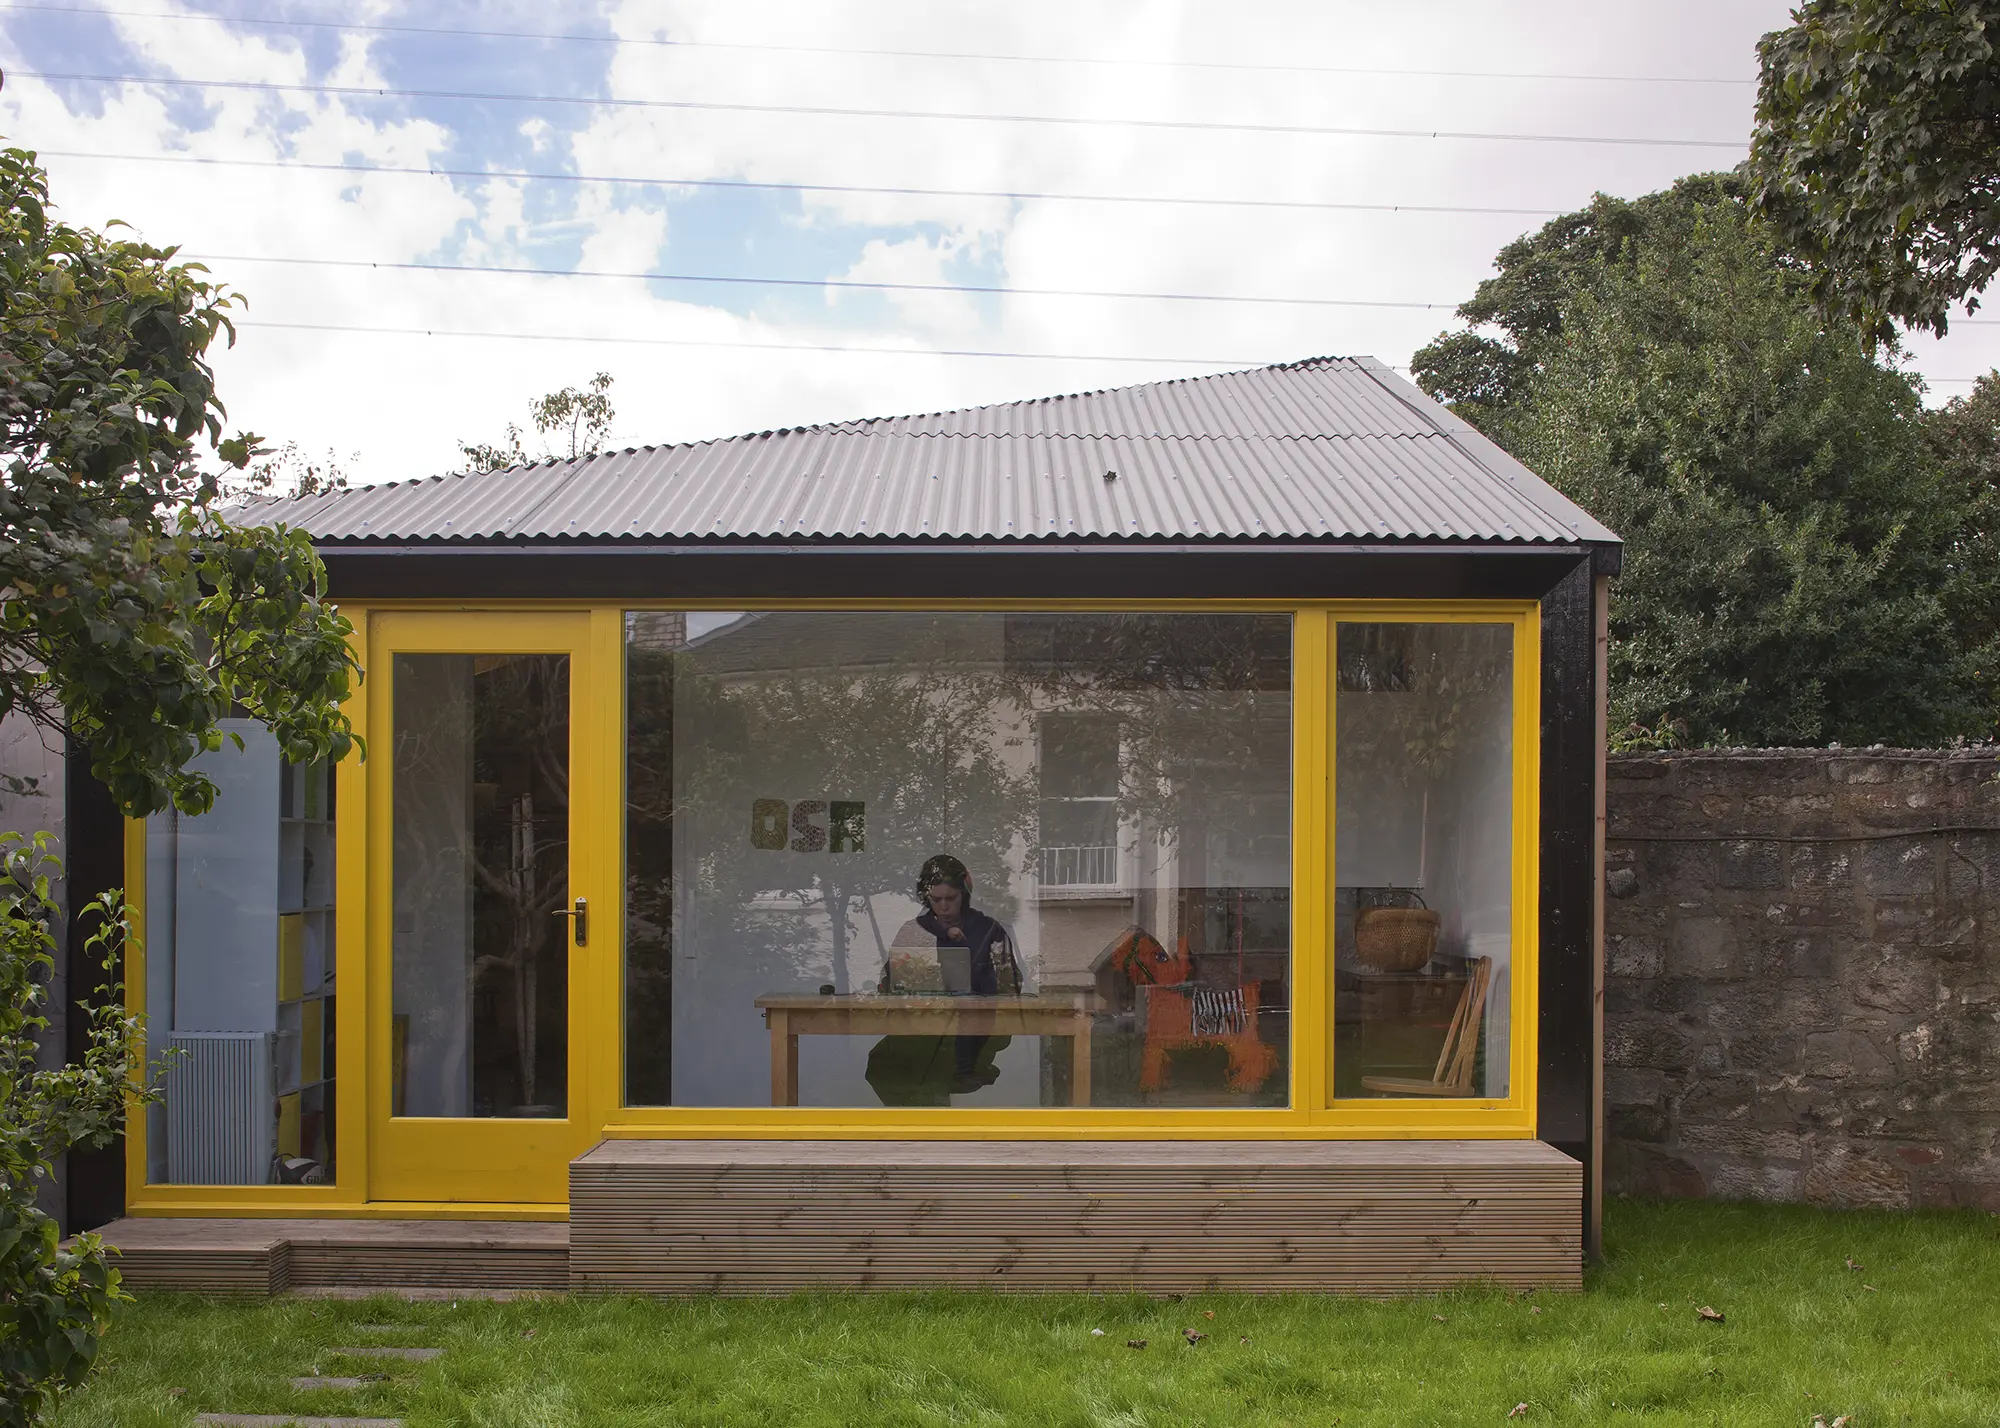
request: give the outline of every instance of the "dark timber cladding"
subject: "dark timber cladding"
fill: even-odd
[[[878,1289],[942,1285],[1025,1291],[1253,1292],[1326,1291],[1387,1295],[1481,1281],[1519,1288],[1580,1288],[1580,1165],[1534,1141],[1216,1142],[672,1141],[608,1141],[571,1164],[570,1274],[572,1290],[610,1293],[755,1295],[819,1288]]]

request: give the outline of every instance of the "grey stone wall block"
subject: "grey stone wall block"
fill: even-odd
[[[1727,921],[1715,916],[1691,916],[1681,919],[1675,928],[1667,951],[1667,967],[1672,975],[1721,979],[1745,975],[1748,969]]]
[[[1828,843],[1805,843],[1792,845],[1786,850],[1789,866],[1788,885],[1794,890],[1847,889],[1853,884],[1853,858],[1851,845]]]
[[[1802,1200],[1845,1205],[2000,1207],[2000,833],[1930,834],[1941,823],[2000,827],[2000,757],[1991,751],[1918,752],[1874,750],[1685,752],[1614,759],[1608,770],[1609,870],[1630,870],[1638,886],[1606,902],[1607,1188],[1628,1193]],[[1860,837],[1907,829],[1912,837]]]
[[[1843,1031],[1814,1033],[1805,1037],[1801,1050],[1804,1072],[1809,1076],[1844,1082],[1884,1082],[1892,1078],[1892,1063],[1868,1036],[1857,1030]]]
[[[1933,838],[1913,838],[1876,841],[1861,844],[1859,852],[1860,882],[1865,891],[1877,894],[1904,896],[1936,895],[1940,871]]]
[[[1785,887],[1788,881],[1782,845],[1762,840],[1740,840],[1722,843],[1719,848],[1718,879],[1720,887],[1732,889],[1771,890]]]
[[[1659,977],[1665,969],[1665,947],[1658,937],[1635,935],[1607,935],[1606,958],[1608,976],[1619,982],[1643,981]]]
[[[1889,1156],[1843,1143],[1818,1148],[1804,1177],[1803,1198],[1808,1202],[1846,1208],[1867,1207],[1906,1208],[1912,1203],[1913,1180],[1908,1170]]]

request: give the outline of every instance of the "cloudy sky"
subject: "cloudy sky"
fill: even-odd
[[[93,226],[114,218],[202,260],[251,302],[238,346],[217,364],[232,423],[336,457],[358,481],[418,476],[454,467],[459,439],[495,439],[535,394],[610,372],[620,446],[1019,398],[1325,354],[1373,354],[1397,366],[1450,321],[1504,242],[1601,191],[1631,197],[1740,159],[1751,121],[1757,35],[1787,22],[1784,0],[1407,0],[679,0],[248,4],[246,0],[51,0],[0,6],[0,134],[43,153],[63,216]],[[1913,342],[1910,358],[1943,399],[2000,361],[2000,306],[1941,342]]]

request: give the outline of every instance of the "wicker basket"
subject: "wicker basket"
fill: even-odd
[[[1365,966],[1378,972],[1410,972],[1422,968],[1432,957],[1438,940],[1441,920],[1438,913],[1424,908],[1374,906],[1359,910],[1355,922],[1355,949],[1357,958]]]

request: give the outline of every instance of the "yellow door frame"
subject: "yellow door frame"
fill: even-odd
[[[343,1004],[337,1046],[337,1181],[332,1187],[183,1187],[146,1185],[143,1116],[127,1139],[128,1205],[136,1214],[285,1214],[559,1218],[566,1213],[566,1161],[600,1138],[857,1138],[1028,1139],[1531,1138],[1535,1132],[1539,887],[1540,607],[1533,601],[786,601],[400,601],[345,606],[362,666],[377,673],[347,708],[371,755],[339,766],[337,986]],[[1293,616],[1293,1017],[1289,1107],[1240,1111],[1125,1109],[918,1110],[628,1107],[622,1105],[622,818],[626,609],[1240,610]],[[394,651],[533,652],[546,648],[572,652],[572,865],[576,891],[589,890],[594,936],[571,973],[571,1113],[568,1122],[409,1121],[427,1132],[422,1141],[400,1137],[388,1122],[390,663]],[[1340,1101],[1332,1099],[1332,924],[1336,629],[1339,623],[1497,623],[1514,629],[1514,724],[1512,1064],[1507,1098]],[[511,1175],[466,1136],[496,1125],[560,1127],[542,1170]],[[136,924],[143,927],[144,828],[129,825],[126,862]],[[128,958],[127,1004],[143,1012],[143,947]]]
[[[618,786],[604,777],[605,707],[616,700],[607,682],[619,666],[597,659],[590,612],[375,613],[369,640],[376,661],[370,715],[378,752],[370,762],[366,816],[369,827],[366,1000],[369,1191],[370,1201],[457,1202],[490,1200],[549,1204],[567,1202],[567,1163],[597,1141],[605,1110],[598,1047],[606,1019],[601,968],[615,962],[618,944],[614,887],[619,878],[610,843],[616,832]],[[569,781],[570,898],[587,897],[595,933],[576,948],[570,921],[566,1115],[560,1119],[439,1118],[391,1116],[394,759],[394,667],[396,655],[421,653],[507,654],[560,653],[570,656]]]

